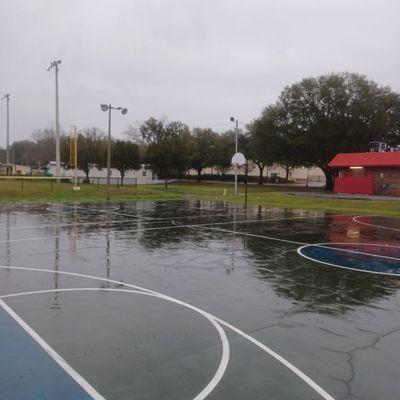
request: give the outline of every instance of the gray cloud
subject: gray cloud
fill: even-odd
[[[170,119],[179,119],[192,126],[209,126],[218,130],[230,129],[229,115],[234,115],[245,123],[257,116],[264,106],[274,101],[284,86],[305,77],[335,71],[359,72],[395,89],[400,90],[400,55],[398,49],[400,2],[385,0],[174,0],[71,0],[0,0],[0,13],[2,17],[0,28],[0,94],[11,92],[11,135],[13,140],[27,138],[34,129],[53,125],[54,119],[54,73],[45,72],[51,60],[61,58],[60,81],[60,114],[62,127],[67,130],[72,125],[106,127],[106,114],[100,111],[99,103],[108,102],[129,107],[128,116],[113,115],[113,133],[118,137],[128,124],[143,120],[151,116],[166,116]],[[0,106],[0,145],[5,145],[5,103]]]

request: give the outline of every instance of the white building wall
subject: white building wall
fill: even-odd
[[[158,182],[157,177],[153,175],[153,171],[149,169],[142,165],[142,168],[138,170],[130,170],[125,174],[124,181],[128,184],[133,182],[129,182],[132,178],[136,178],[138,184],[150,184]],[[90,170],[89,174],[89,178],[93,183],[97,183],[97,179],[101,184],[105,183],[107,176],[107,168],[99,169],[95,167]],[[120,172],[115,169],[111,169],[111,173],[112,183],[117,183],[117,179],[121,178]],[[55,162],[50,162],[48,165],[48,172],[54,176],[56,176],[56,166]],[[61,171],[61,175],[66,177],[70,177],[74,176],[74,170],[70,169],[66,170],[62,168]],[[86,178],[86,174],[82,170],[78,169],[77,172],[77,178]]]

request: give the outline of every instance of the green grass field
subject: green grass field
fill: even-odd
[[[396,216],[400,216],[400,201],[384,200],[378,201],[350,199],[333,199],[312,197],[294,196],[293,192],[306,190],[307,189],[281,186],[267,186],[249,185],[248,192],[248,204],[297,209],[310,209],[353,214],[362,214]],[[244,185],[239,185],[239,195],[236,200],[233,194],[233,183],[174,183],[169,185],[168,189],[164,189],[164,185],[140,185],[136,188],[129,186],[118,187],[112,186],[110,191],[111,201],[164,200],[197,199],[234,202],[244,203]],[[68,183],[54,183],[52,190],[50,181],[25,181],[22,188],[21,181],[7,180],[0,180],[0,203],[32,202],[101,202],[106,201],[106,187],[102,185],[86,184],[80,185],[81,190],[77,192],[72,191],[72,185]],[[319,191],[319,189],[309,189],[309,191]],[[224,189],[226,189],[226,194],[224,197]]]

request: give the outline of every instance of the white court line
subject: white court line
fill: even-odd
[[[264,239],[275,241],[283,242],[292,244],[301,245],[307,244],[307,243],[278,238],[262,235],[260,235],[249,233],[238,231],[230,230],[208,227],[198,227],[203,230],[208,230],[225,233],[229,233],[237,235],[247,236],[252,237]]]
[[[374,246],[400,248],[400,246],[389,245],[385,244],[367,243],[355,243],[351,242],[333,243],[310,243],[294,241],[286,239],[278,238],[264,235],[260,235],[244,232],[214,228],[210,227],[199,227],[199,229],[204,230],[208,230],[225,233],[230,233],[236,235],[246,236],[264,239],[274,241],[278,241],[291,244],[302,245],[302,247],[317,247],[327,249],[335,250],[343,252],[356,254],[369,256],[400,261],[400,258],[358,251],[328,246],[331,244],[340,245],[351,245]]]
[[[123,223],[135,223],[144,222],[148,223],[167,222],[172,222],[176,220],[185,219],[195,219],[213,217],[231,217],[234,215],[226,214],[217,214],[206,216],[202,215],[181,217],[157,219],[151,220],[147,219],[142,221],[139,219],[133,219],[133,218],[117,220],[112,220],[110,221],[104,220],[97,222],[73,222],[57,224],[28,225],[24,226],[15,226],[8,228],[4,226],[0,228],[12,230],[38,229],[42,228],[61,227],[73,227],[80,226],[101,225]],[[241,214],[238,216],[243,216],[246,214]],[[67,214],[72,217],[72,214]]]
[[[18,226],[7,228],[4,227],[4,229],[15,230],[20,230],[37,229],[44,228],[61,227],[66,227],[89,226],[104,225],[108,224],[129,223],[137,223],[141,221],[139,221],[131,219],[127,219],[123,220],[117,220],[105,221],[105,220],[97,222],[78,222],[54,224],[32,225],[22,226]]]
[[[111,230],[106,233],[112,234],[117,233],[122,234],[120,233],[142,232],[156,230],[163,230],[185,228],[192,228],[233,224],[256,223],[269,222],[287,220],[298,220],[311,219],[326,218],[326,216],[312,216],[302,217],[290,217],[248,220],[228,221],[211,223],[197,224],[181,224],[166,226],[156,227],[140,228],[121,230]],[[53,236],[48,236],[32,237],[16,239],[4,240],[0,240],[0,244],[5,243],[19,242],[39,240],[52,239],[60,237],[59,235],[51,235]],[[92,235],[96,232],[82,232],[80,233],[75,233],[74,236],[76,237],[86,235]],[[348,215],[337,215],[342,216],[349,217]],[[283,241],[285,239],[280,239]]]
[[[216,321],[232,330],[239,335],[252,343],[271,356],[290,370],[308,385],[324,399],[327,400],[336,400],[314,381],[291,363],[274,351],[253,337],[247,334],[238,328],[219,318],[196,307],[172,297],[136,285],[128,284],[124,282],[89,275],[63,271],[53,271],[48,269],[32,268],[22,267],[0,266],[1,269],[10,269],[42,272],[56,274],[54,273],[93,279],[113,283],[146,292],[159,295],[166,299],[171,299],[180,303],[184,304],[188,307],[194,310],[198,310],[208,315]]]
[[[333,267],[341,268],[346,269],[351,271],[364,272],[371,274],[376,274],[380,275],[393,276],[399,278],[400,274],[394,274],[389,272],[385,272],[373,271],[358,268],[346,267],[343,265],[331,263],[324,261],[319,260],[306,255],[301,251],[306,248],[316,246],[312,244],[305,244],[307,245],[301,246],[297,249],[297,253],[301,256],[315,262]],[[362,243],[362,245],[367,246],[374,246],[389,247],[400,248],[399,246],[393,246],[386,244],[366,243]],[[391,258],[391,257],[380,256],[376,254],[373,254],[360,252],[360,254],[364,254],[370,256],[380,257],[385,258]],[[339,249],[335,247],[331,247],[332,250],[347,251],[349,250],[343,249]],[[400,259],[392,257],[393,260],[400,261]],[[345,243],[333,243],[336,244],[347,244]],[[323,248],[330,248],[328,247],[320,246]],[[360,242],[356,244],[361,244]]]
[[[101,214],[102,212],[107,213],[111,213],[117,215],[126,216],[130,216],[134,218],[157,222],[158,221],[172,221],[178,219],[189,219],[205,217],[227,216],[231,216],[233,215],[225,214],[217,214],[204,216],[200,215],[192,216],[170,217],[161,218],[157,217],[150,217],[139,215],[141,216],[136,216],[129,214],[122,213],[118,212],[99,209],[91,209],[80,207],[76,207],[80,210],[87,211],[88,213],[91,211],[95,211]],[[238,216],[242,216],[247,214],[242,212],[243,213],[237,214],[236,215]],[[73,207],[75,206],[71,206],[65,205],[65,207]],[[170,212],[171,209],[166,210]],[[177,211],[180,208],[176,208]],[[195,209],[196,211],[199,209]]]
[[[216,372],[209,382],[192,400],[204,400],[215,388],[219,383],[224,375],[229,364],[230,350],[229,342],[225,332],[217,321],[207,313],[188,304],[182,302],[176,299],[168,298],[163,295],[144,291],[110,288],[66,288],[64,289],[56,289],[33,291],[16,293],[8,295],[0,296],[0,301],[4,304],[3,298],[9,298],[27,295],[41,294],[59,292],[95,291],[127,293],[139,294],[158,298],[175,303],[195,311],[207,319],[214,327],[219,335],[222,347],[222,353],[220,362]],[[16,317],[25,324],[23,320],[14,313],[13,317]],[[27,332],[36,340],[38,339],[29,331]],[[52,350],[50,346],[42,339],[43,342]],[[66,365],[68,365],[65,360],[61,359]],[[32,330],[37,336],[41,339],[39,335]],[[55,361],[59,363],[59,360],[55,359]],[[12,311],[8,306],[8,310]],[[52,354],[50,355],[54,358]]]
[[[345,245],[352,246],[356,245],[367,246],[388,247],[393,248],[400,248],[400,246],[390,245],[386,244],[366,243],[339,242],[332,242],[330,243],[326,243],[306,244],[305,248],[306,247],[318,247],[326,249],[335,250],[345,252],[362,255],[370,256],[380,258],[388,259],[398,261],[400,261],[400,258],[396,257],[387,256],[373,253],[369,253],[353,250],[338,248],[329,245]]]
[[[89,213],[92,212],[102,213],[109,214],[124,216],[127,216],[132,218],[141,219],[148,219],[148,217],[139,216],[131,215],[133,214],[121,213],[119,212],[106,210],[100,209],[87,208],[83,207],[66,205],[62,205],[62,207],[65,207],[79,210],[83,210]],[[52,203],[47,203],[50,204]]]
[[[378,228],[383,229],[391,230],[396,231],[400,231],[400,229],[396,228],[392,228],[390,227],[373,224],[364,222],[359,220],[358,218],[364,217],[362,216],[355,216],[351,219],[356,223],[364,225]]]
[[[21,327],[33,338],[60,367],[66,371],[68,375],[72,377],[94,400],[105,400],[105,398],[99,393],[76,371],[36,332],[23,320],[18,316],[0,297],[0,305]]]
[[[302,246],[297,249],[297,253],[301,256],[307,259],[320,264],[331,266],[339,268],[358,272],[382,275],[390,276],[399,278],[400,276],[399,274],[396,274],[381,272],[366,270],[357,268],[347,267],[338,264],[330,263],[316,259],[312,258],[309,256],[305,255],[302,251],[305,247],[309,247],[311,245],[304,245],[306,246]]]

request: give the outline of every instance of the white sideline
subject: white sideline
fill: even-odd
[[[301,216],[297,217],[277,218],[243,220],[218,222],[213,223],[193,224],[172,225],[156,227],[140,228],[122,230],[111,230],[107,233],[119,233],[140,232],[156,230],[178,229],[181,228],[192,228],[212,226],[227,225],[233,224],[256,223],[268,222],[272,221],[292,220],[315,219],[322,218],[326,218],[326,216]],[[32,237],[16,239],[4,240],[0,240],[0,244],[7,243],[39,240],[48,239],[52,239],[60,237],[59,235],[51,235],[53,236],[48,236]],[[94,232],[82,232],[74,234],[75,237],[86,235],[90,235]],[[344,216],[349,217],[348,214]]]
[[[397,228],[393,228],[385,226],[368,223],[364,222],[359,220],[359,218],[364,217],[359,215],[353,217],[352,220],[357,223],[360,224],[364,225],[378,228],[383,229],[396,231],[400,231],[400,229]]]
[[[204,400],[215,388],[219,383],[224,375],[229,362],[230,352],[229,342],[225,332],[217,321],[207,313],[197,308],[173,298],[169,298],[161,294],[153,293],[149,291],[120,289],[114,288],[65,288],[63,289],[54,289],[23,292],[0,296],[0,301],[4,303],[2,298],[9,298],[27,295],[41,294],[59,292],[95,291],[114,292],[140,294],[154,297],[169,301],[183,306],[197,312],[208,320],[214,327],[219,335],[222,346],[222,354],[220,362],[216,372],[212,378],[208,383],[192,400]],[[56,358],[55,362],[59,362]],[[41,337],[37,334],[36,334],[39,338]],[[52,354],[50,355],[54,358]]]
[[[71,376],[94,400],[107,400],[99,393],[76,371],[37,333],[22,319],[0,298],[0,305],[21,327],[42,347],[51,358],[55,360],[59,366],[65,370],[69,376]]]

